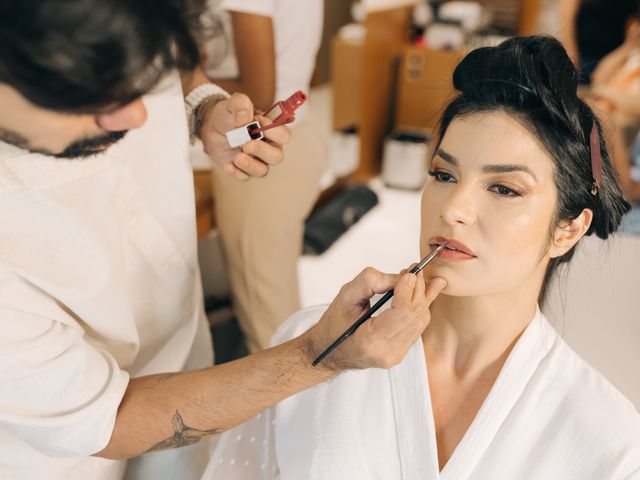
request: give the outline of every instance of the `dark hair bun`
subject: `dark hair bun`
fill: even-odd
[[[459,64],[453,73],[453,83],[456,89],[471,101],[475,98],[486,100],[487,96],[497,96],[496,102],[507,106],[512,103],[533,108],[542,104],[556,120],[564,123],[579,102],[577,95],[578,75],[574,66],[561,43],[553,37],[543,36],[510,38],[497,46],[480,48],[469,53]]]

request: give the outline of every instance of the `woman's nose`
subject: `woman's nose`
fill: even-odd
[[[141,127],[147,119],[147,111],[142,100],[138,99],[113,111],[96,115],[96,122],[98,126],[107,131],[120,131],[134,129]]]
[[[458,187],[444,202],[441,214],[442,219],[449,225],[469,225],[474,223],[477,218],[475,203],[470,192]]]

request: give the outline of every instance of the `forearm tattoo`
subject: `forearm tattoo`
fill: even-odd
[[[199,442],[203,438],[218,433],[220,429],[210,429],[202,430],[193,428],[185,425],[183,420],[177,409],[176,413],[172,420],[172,424],[174,432],[172,436],[156,444],[149,449],[147,453],[153,451],[181,447]]]

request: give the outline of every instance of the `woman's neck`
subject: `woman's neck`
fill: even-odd
[[[474,297],[457,297],[442,295],[435,300],[431,307],[431,322],[422,336],[428,361],[437,364],[459,378],[478,375],[499,360],[504,359],[526,327],[535,316],[537,305],[537,298],[531,294],[532,288],[520,288],[512,291],[490,296]]]

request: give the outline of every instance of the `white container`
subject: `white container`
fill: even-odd
[[[488,25],[490,17],[484,8],[478,2],[468,1],[450,1],[441,5],[439,12],[440,18],[447,20],[454,20],[460,22],[465,31],[470,32],[476,31]]]
[[[331,172],[335,178],[341,178],[355,171],[359,167],[360,151],[360,139],[358,133],[353,129],[348,130],[331,132],[329,149],[330,161],[330,166]]]
[[[428,143],[430,139],[429,134],[421,131],[405,130],[398,130],[391,133],[385,140],[383,158],[382,178],[386,185],[396,188],[416,190],[422,187],[426,179],[428,159]]]
[[[462,49],[465,43],[466,35],[459,21],[437,20],[426,27],[425,34],[425,42],[427,47],[434,49]]]

